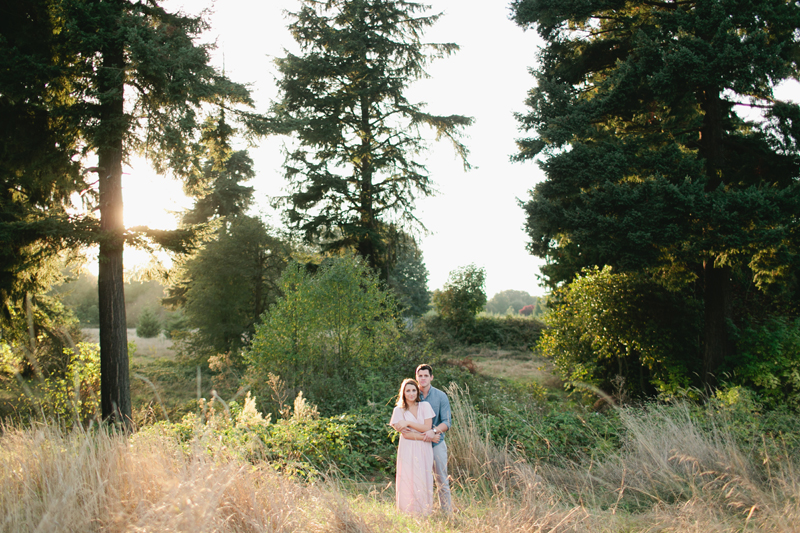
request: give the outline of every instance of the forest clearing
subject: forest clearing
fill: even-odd
[[[800,13],[800,2],[784,0],[514,0],[506,4],[435,0],[429,5],[401,0],[272,0],[268,2],[187,0],[28,0],[3,6],[0,29],[0,531],[18,532],[559,532],[800,532]],[[451,482],[455,512],[430,500],[437,490]],[[449,33],[464,38],[465,61],[439,71],[461,50]]]
[[[265,422],[247,401],[238,415],[227,415],[220,405],[204,405],[205,415],[185,419],[176,430],[164,425],[142,427],[132,435],[93,426],[86,428],[35,422],[26,427],[5,426],[0,442],[2,448],[0,506],[4,519],[2,531],[247,531],[322,532],[436,531],[454,532],[527,531],[621,532],[630,531],[760,531],[793,532],[800,518],[797,422],[792,415],[770,416],[721,402],[699,407],[684,403],[617,408],[610,414],[598,414],[567,401],[562,394],[528,411],[529,422],[541,437],[564,440],[544,443],[535,459],[492,436],[492,417],[481,411],[463,385],[453,382],[448,387],[456,422],[450,436],[450,466],[457,512],[453,517],[438,513],[427,519],[415,519],[395,511],[392,470],[348,475],[324,458],[316,464],[330,469],[307,478],[278,470],[259,435]],[[483,373],[484,369],[515,376],[520,384],[529,379],[548,379],[537,367],[545,362],[519,352],[507,354],[483,347],[466,356],[479,369],[475,378],[492,388],[503,388],[508,380]],[[288,423],[311,430],[314,422],[296,416]],[[161,397],[174,397],[164,382]],[[380,413],[388,420],[390,404]],[[146,374],[149,363],[142,363],[139,369]]]

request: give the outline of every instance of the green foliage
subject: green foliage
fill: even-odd
[[[455,44],[424,44],[419,40],[425,30],[436,22],[438,15],[426,16],[427,5],[395,0],[333,0],[325,2],[301,0],[299,10],[291,15],[290,29],[303,54],[276,59],[282,100],[274,107],[276,130],[297,136],[297,146],[288,152],[284,167],[291,191],[285,199],[287,223],[301,232],[306,241],[322,246],[323,250],[354,250],[387,278],[385,242],[392,223],[418,224],[413,212],[415,196],[428,196],[434,192],[425,168],[415,159],[426,146],[420,130],[423,126],[452,141],[463,160],[467,150],[459,141],[460,129],[473,121],[460,115],[438,116],[423,112],[423,105],[407,101],[406,88],[415,80],[425,77],[424,67],[432,59],[448,55],[458,49]]]
[[[175,338],[186,332],[189,327],[188,320],[185,315],[180,309],[178,311],[167,313],[164,320],[163,330],[166,338],[171,339]]]
[[[471,329],[466,333],[465,340],[468,344],[483,344],[500,347],[532,347],[537,343],[545,327],[543,323],[535,319],[517,316],[505,316],[501,317],[478,315]]]
[[[393,259],[385,261],[389,266],[389,273],[387,281],[387,286],[394,294],[401,312],[405,317],[418,317],[429,310],[430,296],[427,285],[428,277],[428,271],[422,258],[422,253],[414,239],[402,232],[398,232],[402,237],[389,242],[388,246],[393,252]]]
[[[544,324],[537,320],[516,315],[504,316],[497,316],[481,314],[477,316],[472,325],[462,335],[456,336],[452,326],[438,315],[430,314],[423,317],[416,322],[414,328],[423,334],[432,348],[443,353],[451,352],[455,345],[462,343],[469,345],[483,345],[508,348],[532,347],[537,343],[544,328]]]
[[[162,323],[151,309],[147,308],[140,314],[138,323],[136,329],[137,336],[141,338],[152,338],[156,337],[161,333],[162,327]]]
[[[314,275],[296,262],[288,266],[280,280],[280,288],[284,295],[270,308],[256,328],[254,338],[244,355],[248,370],[248,381],[260,396],[269,373],[280,375],[290,390],[301,391],[327,414],[339,413],[368,401],[384,401],[387,395],[391,395],[403,376],[413,369],[413,361],[407,361],[399,344],[400,334],[395,319],[396,305],[390,293],[384,289],[374,272],[359,259],[348,257],[325,260]]]
[[[570,281],[584,267],[610,265],[617,271],[681,274],[704,303],[703,368],[699,370],[705,385],[713,386],[731,352],[726,323],[733,318],[731,278],[746,273],[759,289],[782,287],[796,295],[800,234],[800,199],[799,104],[775,99],[774,87],[799,75],[797,30],[800,26],[800,5],[780,0],[752,0],[664,2],[554,2],[535,0],[517,0],[512,5],[513,18],[524,27],[535,27],[545,42],[534,74],[537,83],[527,97],[528,112],[517,117],[529,137],[518,140],[518,160],[538,160],[547,178],[537,183],[524,205],[530,252],[547,260],[542,270],[546,282],[554,288]]]
[[[611,392],[618,375],[624,378],[626,391],[636,396],[673,392],[693,384],[692,377],[698,374],[698,316],[702,311],[695,302],[684,294],[670,291],[644,275],[614,273],[610,267],[586,270],[571,283],[557,292],[545,321],[549,327],[544,331],[538,346],[543,355],[552,358],[568,389],[584,389],[587,396],[593,395],[584,385],[589,384]]]
[[[292,415],[272,423],[257,410],[255,399],[248,395],[242,406],[233,401],[225,411],[217,402],[202,402],[200,412],[186,415],[177,424],[160,423],[143,431],[169,432],[185,444],[204,445],[211,451],[223,447],[253,462],[269,462],[272,467],[289,476],[312,480],[322,474],[337,473],[350,477],[388,475],[394,472],[396,445],[391,439],[395,431],[386,424],[391,415],[391,408],[374,405],[365,405],[351,412],[324,418]]]
[[[475,315],[486,305],[485,282],[485,270],[474,265],[469,265],[450,272],[448,279],[441,291],[437,290],[433,295],[433,304],[438,313],[455,331],[457,335],[466,336],[475,323]]]
[[[19,294],[20,300],[7,300],[4,304],[5,309],[0,314],[0,332],[4,344],[8,345],[16,362],[11,365],[14,370],[27,377],[35,376],[40,379],[54,372],[62,372],[66,365],[63,349],[80,336],[76,318],[62,303],[57,295],[41,293]],[[31,277],[39,277],[33,286],[45,281],[56,283],[62,279],[55,264],[44,266],[31,272]]]
[[[53,375],[44,380],[41,387],[41,402],[38,406],[44,416],[65,422],[72,421],[79,423],[84,423],[97,418],[100,413],[100,353],[99,345],[92,343],[78,343],[77,348],[77,353],[70,349],[65,349],[64,353],[69,358],[66,372],[63,376]]]
[[[737,352],[735,357],[730,363],[730,381],[748,387],[757,393],[762,402],[773,408],[784,404],[796,409],[800,409],[800,319],[792,319],[785,317],[768,317],[762,322],[745,326],[737,335]]]
[[[226,352],[234,353],[247,344],[254,334],[256,321],[280,295],[279,279],[289,259],[290,248],[259,219],[242,215],[229,218],[204,246],[180,265],[176,277],[179,281],[171,287],[172,302],[181,305],[191,332],[182,340],[188,357],[195,360]]]
[[[487,312],[501,315],[508,314],[509,310],[513,310],[512,314],[518,314],[523,307],[530,305],[535,305],[540,298],[532,296],[526,291],[510,290],[506,290],[495,294],[492,298],[487,301],[485,308]]]

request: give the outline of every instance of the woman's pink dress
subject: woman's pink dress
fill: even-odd
[[[432,443],[407,439],[400,435],[397,456],[396,491],[396,498],[397,508],[406,513],[426,515],[432,513],[433,499],[433,477],[432,473],[433,463]],[[424,420],[434,417],[434,411],[428,402],[419,402],[416,418],[408,411],[400,407],[395,407],[392,416],[390,424],[405,420],[423,424]]]

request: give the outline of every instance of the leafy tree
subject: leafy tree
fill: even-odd
[[[784,79],[796,78],[800,5],[782,0],[693,0],[670,2],[592,0],[583,2],[516,0],[512,5],[513,17],[522,27],[534,26],[545,41],[535,73],[537,87],[529,92],[529,112],[518,117],[523,129],[536,135],[519,141],[519,161],[540,157],[547,179],[536,185],[525,205],[531,252],[548,260],[542,271],[551,288],[566,282],[585,265],[612,265],[618,271],[660,270],[679,286],[695,282],[704,302],[704,382],[711,385],[732,347],[727,330],[732,308],[731,276],[737,271],[748,272],[761,288],[776,283],[797,291],[800,191],[797,147],[800,106],[774,99],[773,88]],[[740,109],[760,109],[761,117],[741,114]]]
[[[433,128],[438,138],[449,138],[466,165],[466,147],[458,140],[460,129],[473,121],[460,115],[438,116],[423,112],[423,104],[409,102],[404,93],[411,82],[426,75],[424,69],[429,60],[451,54],[459,48],[454,44],[424,44],[419,40],[424,30],[434,24],[440,15],[423,15],[428,6],[397,0],[301,0],[301,10],[290,15],[294,20],[289,27],[303,53],[277,59],[281,100],[275,107],[276,127],[295,135],[298,143],[289,151],[284,167],[292,192],[285,198],[287,223],[302,233],[308,242],[321,244],[323,251],[354,249],[386,278],[389,272],[383,262],[386,223],[418,223],[413,213],[415,196],[433,194],[432,184],[424,166],[414,159],[425,147],[421,127]]]
[[[189,281],[183,294],[182,308],[190,329],[196,330],[188,341],[190,352],[199,357],[237,351],[252,338],[258,319],[280,295],[279,279],[288,262],[290,247],[273,235],[259,219],[242,215],[228,219],[228,224],[220,229],[210,241],[183,263],[178,278]]]
[[[543,331],[539,346],[543,354],[552,359],[567,387],[594,395],[582,386],[588,383],[610,392],[619,376],[623,378],[627,391],[637,396],[668,393],[697,384],[691,379],[701,371],[698,350],[700,305],[690,295],[672,291],[645,275],[634,273],[616,273],[609,267],[586,270],[556,293],[550,313],[544,317],[549,328]]]
[[[152,338],[156,337],[160,334],[162,327],[161,322],[156,315],[150,308],[147,308],[140,314],[138,323],[136,327],[136,333],[139,338]]]
[[[433,295],[433,303],[439,315],[457,331],[463,337],[474,323],[476,314],[486,305],[485,282],[485,269],[477,267],[473,264],[451,271],[448,280],[441,291],[437,290]]]
[[[486,304],[486,311],[498,314],[505,314],[509,308],[513,309],[512,314],[518,314],[521,309],[527,305],[533,305],[537,302],[538,298],[530,295],[528,292],[516,290],[504,290],[494,295]]]
[[[525,306],[519,310],[519,314],[520,314],[524,316],[529,316],[534,313],[534,306],[529,304]]]
[[[358,258],[347,256],[324,261],[313,275],[299,263],[291,263],[283,274],[280,284],[284,296],[265,314],[245,355],[248,366],[248,381],[258,390],[264,387],[271,373],[281,376],[289,388],[296,392],[300,390],[325,413],[333,414],[363,404],[365,400],[383,401],[401,374],[398,370],[398,332],[394,316],[395,304],[391,293],[385,290],[374,272]],[[385,375],[391,375],[392,379],[383,381]],[[405,362],[404,368],[408,371],[409,363]]]

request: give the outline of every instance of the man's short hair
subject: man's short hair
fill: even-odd
[[[427,370],[431,376],[433,375],[432,368],[429,364],[419,364],[415,371],[415,375],[421,371],[422,370]]]

